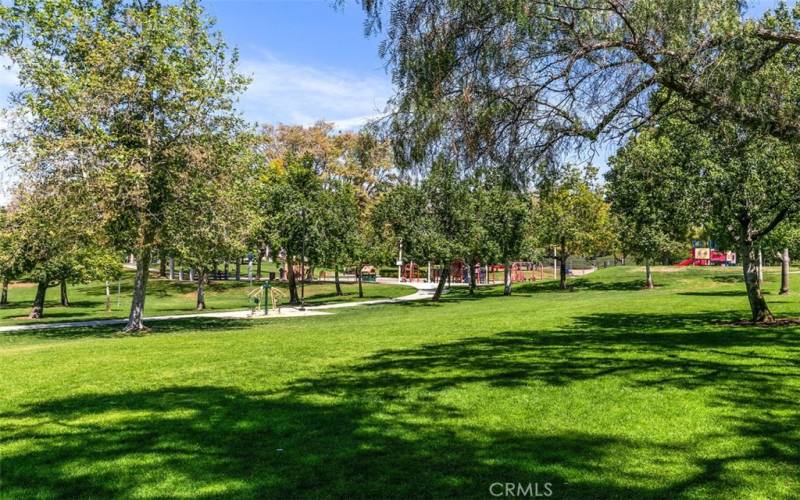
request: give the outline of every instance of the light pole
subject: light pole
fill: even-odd
[[[399,254],[398,259],[396,263],[398,267],[398,283],[402,283],[402,255],[403,243],[402,238],[400,238],[399,243]]]
[[[305,245],[306,235],[305,212],[304,207],[301,211],[302,236],[301,249],[301,302],[299,310],[304,312],[304,292],[305,270]]]
[[[253,282],[253,259],[254,257],[253,252],[248,252],[248,278],[249,286],[253,287],[252,286]]]

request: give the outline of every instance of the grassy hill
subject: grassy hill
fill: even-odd
[[[573,281],[573,291],[561,292],[548,282],[517,288],[512,297],[502,297],[499,288],[482,289],[474,299],[459,289],[447,294],[442,303],[409,303],[343,309],[330,316],[259,321],[212,321],[193,319],[160,324],[150,336],[116,338],[114,329],[81,329],[0,334],[0,415],[3,497],[61,496],[378,498],[388,496],[489,498],[492,483],[549,484],[555,498],[791,498],[800,487],[800,327],[756,328],[729,325],[749,315],[738,269],[656,271],[657,290],[641,291],[642,275],[637,268],[615,268]],[[778,315],[800,316],[798,298],[770,294],[768,299]],[[777,290],[776,273],[767,273],[766,289]]]

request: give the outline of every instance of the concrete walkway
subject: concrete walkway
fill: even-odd
[[[362,306],[385,304],[422,300],[431,297],[433,291],[418,290],[414,294],[390,299],[379,299],[356,302],[346,302],[315,306],[308,306],[302,311],[295,307],[281,307],[278,313],[270,311],[268,315],[260,314],[251,315],[251,310],[186,314],[182,315],[174,315],[158,316],[145,318],[145,322],[178,320],[192,318],[235,319],[266,319],[296,317],[330,315],[326,310]],[[94,320],[65,322],[43,323],[0,327],[0,333],[37,330],[107,326],[116,325],[123,325],[127,323],[127,319],[109,319],[105,320]]]
[[[267,315],[259,314],[252,315],[249,310],[232,311],[160,316],[145,318],[145,322],[178,320],[192,318],[235,319],[266,319],[324,315],[333,314],[326,310],[354,307],[396,303],[429,299],[433,294],[437,284],[420,281],[418,282],[403,282],[402,284],[417,289],[415,293],[400,297],[389,299],[380,299],[355,302],[346,302],[315,306],[307,306],[303,312],[295,307],[281,307],[278,313],[271,312]],[[107,320],[94,320],[51,323],[43,323],[0,327],[0,333],[35,330],[66,328],[95,327],[127,324],[127,319],[109,319]],[[383,284],[398,284],[397,278],[378,278],[377,282]],[[463,283],[452,283],[450,287],[467,286]],[[486,286],[484,283],[478,286]],[[333,281],[330,279],[324,281]]]

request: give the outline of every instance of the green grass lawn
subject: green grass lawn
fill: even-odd
[[[117,295],[117,281],[111,285],[112,301],[112,311],[105,312],[105,285],[100,282],[68,287],[69,307],[61,307],[59,287],[48,288],[44,318],[34,321],[27,319],[37,289],[33,283],[16,283],[11,285],[9,292],[9,305],[0,307],[0,326],[44,322],[78,321],[96,319],[123,318],[129,314],[133,282],[132,273],[127,273],[121,282],[119,299]],[[151,279],[148,284],[148,293],[145,305],[146,316],[196,313],[196,284],[188,281],[179,282],[162,279]],[[414,293],[414,289],[406,286],[377,284],[364,284],[364,299],[359,299],[357,284],[343,284],[344,295],[336,297],[333,283],[318,283],[305,285],[306,303],[312,305],[350,301],[397,297]],[[221,311],[249,308],[248,294],[252,289],[245,278],[237,282],[232,278],[226,281],[213,281],[206,289],[206,305],[208,311]],[[288,302],[288,291],[286,283],[277,283],[286,296],[284,302]],[[261,286],[256,281],[254,286]]]
[[[559,292],[551,281],[518,288],[512,297],[502,297],[498,288],[482,289],[474,299],[455,289],[440,303],[407,303],[345,309],[328,316],[257,321],[185,320],[157,324],[153,334],[141,337],[115,337],[116,329],[81,329],[0,334],[0,415],[1,497],[306,497],[311,498],[488,497],[491,483],[549,483],[555,498],[797,498],[800,479],[800,327],[760,328],[729,326],[730,322],[750,316],[737,269],[656,272],[657,290],[640,290],[643,275],[637,268],[615,268],[573,281],[573,292]],[[779,297],[773,292],[767,298],[779,316],[800,316],[797,294]],[[767,290],[778,290],[775,273],[767,273]]]

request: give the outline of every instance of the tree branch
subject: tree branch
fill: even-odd
[[[760,39],[774,41],[794,45],[800,45],[800,32],[780,32],[762,28],[755,31],[755,36]]]

